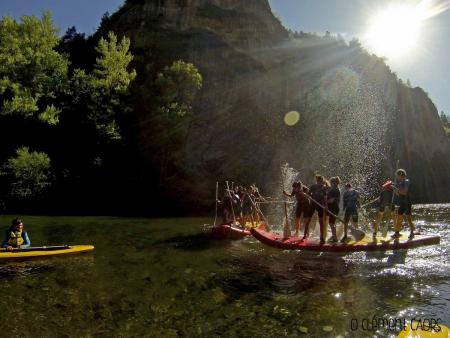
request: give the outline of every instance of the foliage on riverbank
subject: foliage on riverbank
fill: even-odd
[[[87,199],[102,205],[96,198],[102,198],[117,190],[117,181],[130,178],[128,167],[139,160],[135,152],[130,152],[130,127],[132,116],[130,90],[137,74],[132,65],[133,56],[130,52],[130,40],[110,32],[105,36],[86,37],[71,27],[61,39],[48,11],[41,17],[23,16],[19,22],[6,15],[0,22],[0,111],[2,184],[0,199],[7,201],[7,207],[22,209],[24,200],[42,210],[47,204],[58,210],[62,203],[71,204],[90,195]],[[166,130],[175,129],[174,120],[189,115],[195,94],[201,86],[201,76],[193,65],[179,61],[159,72],[151,95],[155,97],[155,105],[165,116],[160,124],[172,121],[170,125],[163,125]],[[167,147],[174,142],[171,132],[165,143]]]

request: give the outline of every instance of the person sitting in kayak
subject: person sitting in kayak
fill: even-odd
[[[294,236],[298,238],[301,225],[301,219],[302,215],[305,219],[309,209],[309,204],[310,206],[309,200],[307,196],[309,189],[305,186],[304,186],[302,182],[298,181],[293,183],[292,187],[293,189],[289,195],[286,191],[283,191],[284,195],[288,197],[295,197],[297,201],[296,210],[296,216],[295,220],[296,230]]]
[[[2,247],[9,251],[16,249],[26,248],[30,246],[30,240],[28,235],[24,228],[23,222],[19,218],[15,218],[12,222],[11,226],[5,233],[5,238],[2,244]]]
[[[358,215],[359,199],[360,197],[358,192],[354,189],[353,189],[351,184],[347,183],[345,186],[345,191],[343,195],[343,208],[345,212],[344,217],[344,235],[340,242],[344,243],[348,240],[348,224],[351,217],[352,223],[354,228],[358,228]]]
[[[387,223],[392,217],[393,221],[393,224],[395,224],[395,218],[393,213],[395,210],[395,206],[393,202],[393,182],[389,180],[382,185],[380,192],[379,201],[379,210],[376,222],[375,222],[373,234],[373,238],[376,238],[379,228],[383,221],[384,216],[387,215]]]
[[[309,206],[308,211],[305,216],[305,228],[303,240],[309,237],[309,226],[312,217],[317,210],[319,219],[320,231],[320,242],[321,244],[325,243],[323,231],[324,219],[324,211],[322,207],[326,202],[326,190],[325,181],[324,177],[320,175],[316,175],[316,183],[312,185],[309,189],[310,202]]]
[[[327,206],[329,218],[329,225],[332,233],[332,237],[330,239],[331,242],[337,242],[338,240],[336,232],[336,215],[338,215],[340,210],[339,209],[340,198],[341,194],[339,189],[340,179],[339,177],[331,177],[330,182],[331,186],[327,193],[326,199],[327,201]]]
[[[403,220],[405,215],[410,228],[410,232],[409,239],[413,239],[415,227],[413,223],[411,213],[412,209],[412,205],[410,195],[410,190],[411,183],[407,176],[405,169],[399,169],[396,173],[396,182],[393,186],[394,193],[399,206],[396,217],[395,224],[395,232],[392,238],[399,238]]]

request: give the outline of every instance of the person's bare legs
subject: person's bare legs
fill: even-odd
[[[304,219],[305,225],[304,235],[303,239],[304,239],[308,238],[309,234],[309,225],[311,221],[311,218],[306,218]]]
[[[253,215],[253,213],[250,213],[249,215],[251,223],[251,226],[254,227],[255,225],[255,221]]]
[[[396,239],[400,238],[400,232],[402,227],[403,215],[400,215],[396,214],[395,221],[394,229],[395,231],[394,235],[392,236],[395,240]]]
[[[343,243],[347,240],[348,236],[348,226],[349,220],[345,220],[343,227],[344,229],[344,235],[342,239],[341,238],[341,242],[343,242]]]
[[[331,231],[332,234],[331,241],[336,242],[337,242],[337,238],[336,225],[334,221],[333,223],[329,223],[329,224]]]
[[[383,212],[379,212],[375,223],[373,232],[375,237],[378,232],[383,220],[384,212],[382,211]]]
[[[301,224],[301,218],[299,217],[298,216],[295,220],[296,231],[295,232],[294,237],[298,237],[299,235]]]
[[[410,228],[410,233],[409,237],[410,239],[414,238],[414,234],[415,228],[412,218],[412,215],[406,215],[406,219]]]
[[[319,216],[320,235],[320,242],[321,244],[325,243],[324,234],[324,217],[321,217]]]
[[[403,215],[396,215],[395,225],[394,230],[395,228],[395,232],[400,232],[402,227]]]

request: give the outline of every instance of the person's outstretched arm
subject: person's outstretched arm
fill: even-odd
[[[283,194],[288,197],[293,197],[294,195],[293,191],[291,194],[290,194],[285,191],[283,191]]]
[[[31,243],[27,232],[24,232],[23,236],[24,242],[21,246],[21,248],[26,248],[30,247]]]

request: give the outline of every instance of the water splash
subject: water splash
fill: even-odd
[[[392,114],[388,112],[389,108],[388,98],[383,97],[384,90],[376,86],[374,81],[367,80],[367,76],[360,76],[356,71],[349,67],[339,67],[330,71],[322,77],[317,87],[305,96],[305,116],[304,129],[299,132],[303,134],[299,140],[301,157],[300,164],[310,173],[318,172],[328,178],[332,176],[338,176],[342,179],[343,183],[350,182],[359,189],[364,199],[374,196],[378,191],[378,179],[381,175],[383,163],[387,158],[389,150],[386,134]],[[312,183],[313,175],[304,178],[307,183]]]
[[[286,163],[280,167],[280,172],[278,182],[276,187],[272,191],[274,195],[282,197],[282,199],[288,201],[289,199],[283,195],[283,191],[286,191],[287,193],[291,193],[293,184],[296,180],[300,172],[288,165],[290,164]],[[284,208],[284,204],[272,204],[267,210],[267,216],[274,230],[280,230],[286,222],[286,218]],[[295,204],[289,203],[287,204],[288,216],[288,222],[292,223],[293,216]]]

